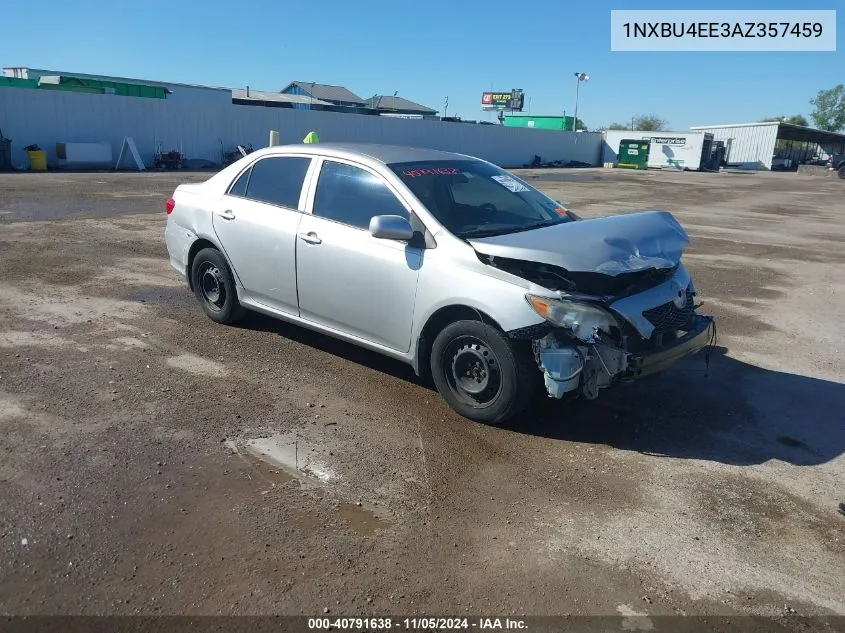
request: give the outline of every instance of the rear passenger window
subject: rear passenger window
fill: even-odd
[[[408,212],[382,179],[365,170],[349,165],[327,161],[323,165],[316,189],[313,214],[322,217],[363,229],[368,229],[371,218],[377,215],[397,215],[408,218]]]
[[[246,194],[247,185],[251,171],[251,168],[244,171],[232,186],[229,191],[229,195],[244,197]]]
[[[246,189],[246,197],[250,199],[297,210],[303,184],[311,159],[303,157],[272,157],[259,160],[253,165]]]

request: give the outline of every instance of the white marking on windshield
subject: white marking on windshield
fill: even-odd
[[[492,176],[491,178],[512,192],[516,193],[529,190],[527,187],[511,177],[507,175],[498,175],[496,176]]]

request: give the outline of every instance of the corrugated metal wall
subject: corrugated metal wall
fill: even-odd
[[[709,132],[714,135],[714,141],[725,141],[726,145],[730,142],[730,148],[727,158],[727,164],[762,163],[766,169],[771,169],[778,129],[778,125],[755,125],[753,126],[721,127],[698,127],[691,128],[697,131]]]
[[[13,140],[13,165],[26,165],[25,146],[35,144],[48,151],[48,161],[54,162],[56,142],[110,142],[116,157],[124,137],[133,137],[145,163],[154,156],[157,142],[162,142],[164,151],[181,148],[186,157],[220,161],[222,148],[229,152],[238,144],[250,143],[257,148],[266,146],[270,129],[279,130],[282,143],[300,142],[310,130],[316,130],[322,141],[349,141],[389,143],[433,148],[470,154],[504,166],[520,166],[531,162],[536,153],[543,161],[574,160],[596,165],[599,161],[601,142],[600,133],[578,133],[422,120],[411,120],[317,111],[199,103],[182,103],[175,101],[9,88],[0,87],[0,128],[5,136]]]

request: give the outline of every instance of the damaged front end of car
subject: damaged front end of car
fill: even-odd
[[[480,243],[475,244],[480,261],[533,283],[541,289],[527,293],[524,298],[545,323],[509,333],[514,338],[530,341],[549,396],[557,399],[569,395],[596,399],[603,388],[658,372],[687,357],[715,344],[715,324],[712,317],[697,314],[695,286],[680,259],[689,238],[674,218],[667,212],[647,212],[599,222],[579,221],[560,228],[553,239],[535,240],[529,253],[528,244]],[[524,253],[533,259],[519,258]]]
[[[651,301],[634,296],[639,301],[618,307],[625,311],[596,302],[585,299],[577,300],[527,294],[526,298],[535,310],[546,318],[550,327],[543,336],[530,339],[536,361],[542,373],[549,397],[562,398],[568,394],[593,399],[598,397],[600,390],[621,382],[629,381],[662,371],[685,357],[696,353],[715,342],[715,325],[711,317],[697,314],[694,302],[695,292],[691,284],[682,291],[683,301],[674,299],[650,308],[642,308]],[[652,326],[646,335],[634,325],[639,321],[632,308]]]

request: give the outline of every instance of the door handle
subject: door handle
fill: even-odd
[[[299,233],[298,237],[304,241],[309,244],[320,244],[322,241],[315,232],[309,232],[307,233]]]
[[[236,216],[235,215],[233,211],[230,210],[226,210],[219,213],[220,217],[226,220],[234,220]]]

